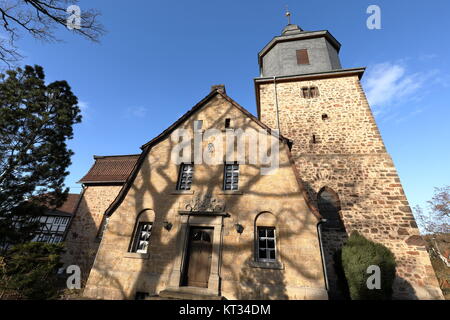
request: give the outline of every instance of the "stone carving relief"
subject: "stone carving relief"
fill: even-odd
[[[225,203],[223,200],[219,200],[212,197],[212,195],[205,195],[204,197],[198,196],[193,198],[189,200],[184,203],[183,210],[190,212],[200,212],[211,213],[224,212],[225,208]]]

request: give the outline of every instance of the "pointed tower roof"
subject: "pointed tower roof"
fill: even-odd
[[[258,54],[258,60],[260,68],[260,77],[279,77],[332,71],[341,69],[339,54],[341,45],[327,30],[315,31],[306,31],[296,24],[291,24],[291,13],[287,11],[288,24],[284,27],[280,35],[273,38]]]

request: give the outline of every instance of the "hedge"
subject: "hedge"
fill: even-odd
[[[392,296],[392,286],[395,278],[396,270],[396,263],[394,255],[388,248],[381,244],[369,240],[358,233],[353,232],[343,247],[341,253],[342,267],[344,271],[348,286],[351,300],[389,300]],[[374,274],[367,271],[370,266],[378,266],[381,272],[380,277],[380,289],[369,289],[367,283],[368,278]]]

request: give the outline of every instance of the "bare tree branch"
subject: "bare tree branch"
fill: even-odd
[[[428,203],[428,212],[425,213],[419,205],[414,208],[414,214],[417,220],[423,231],[433,234],[438,233],[450,233],[450,186],[446,186],[441,188],[435,188],[435,192],[432,199]]]
[[[67,25],[71,13],[67,13],[67,8],[71,5],[76,5],[79,0],[0,0],[0,30],[2,27],[4,32],[0,33],[0,61],[2,61],[9,67],[19,61],[23,58],[16,43],[23,31],[29,34],[35,38],[42,41],[59,41],[54,34],[55,30],[62,27],[89,40],[95,42],[99,42],[100,37],[106,32],[99,21],[100,12],[95,9],[89,9],[85,10],[81,8],[79,28],[74,28],[70,30]]]

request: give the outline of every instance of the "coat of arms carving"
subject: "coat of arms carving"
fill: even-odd
[[[185,202],[184,209],[190,212],[203,212],[207,213],[222,212],[225,210],[225,205],[224,201],[213,198],[212,195],[205,195],[204,197],[198,196],[190,200]]]

